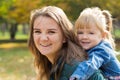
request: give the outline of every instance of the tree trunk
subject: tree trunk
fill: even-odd
[[[17,31],[17,23],[13,24],[11,24],[10,31],[10,38],[11,40],[15,40],[15,36]]]

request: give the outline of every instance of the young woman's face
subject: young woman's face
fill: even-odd
[[[95,24],[91,24],[90,27],[91,28],[86,28],[86,27],[82,29],[78,29],[77,34],[78,39],[81,46],[86,50],[87,50],[94,47],[95,46],[103,39],[103,35],[100,31]]]
[[[62,46],[64,41],[64,37],[62,31],[60,27],[56,22],[56,21],[49,17],[41,16],[39,16],[34,22],[33,32],[33,36],[35,44],[35,45],[39,51],[40,51],[42,55],[45,55],[49,59],[53,60],[56,54],[58,53]]]

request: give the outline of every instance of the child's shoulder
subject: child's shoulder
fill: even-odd
[[[101,41],[99,44],[87,51],[88,52],[99,51],[99,52],[102,51],[106,50],[107,46],[108,48],[108,43],[104,42],[106,41]]]
[[[93,49],[97,49],[102,50],[112,49],[112,47],[109,42],[105,41],[101,41],[98,45],[93,48]]]
[[[114,54],[114,52],[115,52],[109,44],[108,42],[102,41],[103,42],[99,43],[100,44],[96,46],[88,51],[88,54],[91,55],[96,55],[94,54],[98,55],[101,55],[108,56],[108,57]]]

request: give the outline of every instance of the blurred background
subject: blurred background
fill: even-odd
[[[41,8],[41,7],[50,5],[55,6],[57,6],[63,9],[73,24],[79,15],[82,10],[88,7],[99,7],[103,10],[104,9],[110,11],[111,15],[112,13],[113,21],[113,35],[115,39],[116,45],[116,51],[118,51],[117,57],[120,61],[120,54],[119,56],[120,50],[120,9],[120,0],[0,0],[0,80],[34,80],[35,78],[35,74],[33,64],[33,57],[31,53],[29,51],[27,46],[27,42],[29,35],[29,30],[30,28],[29,23],[30,11],[37,8]]]

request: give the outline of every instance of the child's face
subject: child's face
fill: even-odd
[[[81,29],[79,28],[77,32],[77,36],[80,44],[85,50],[87,50],[94,47],[95,46],[103,39],[103,33],[101,33],[101,32],[95,24],[91,24],[89,28],[85,27]]]

